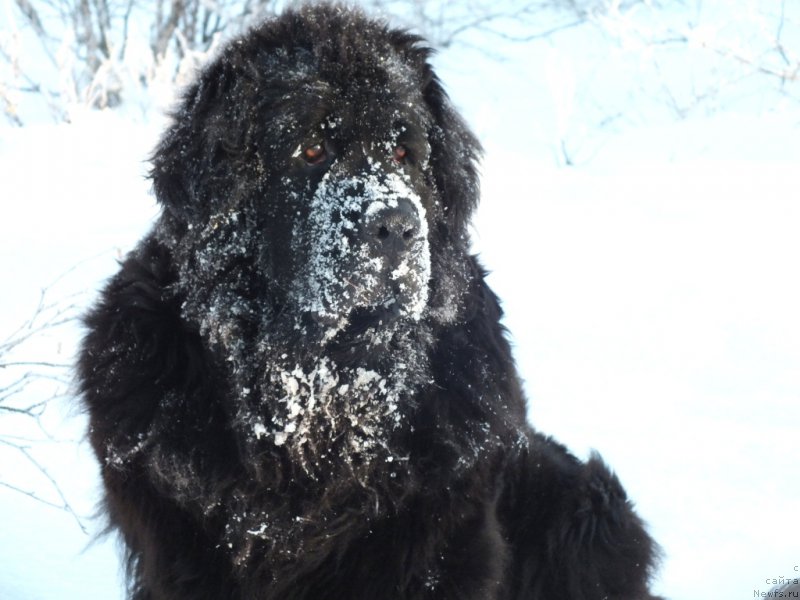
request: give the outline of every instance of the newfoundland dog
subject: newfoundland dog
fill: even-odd
[[[187,90],[153,157],[152,180],[162,212],[153,229],[125,260],[89,315],[79,363],[82,398],[90,417],[90,439],[101,465],[109,527],[120,531],[129,551],[130,597],[136,600],[370,600],[652,599],[648,589],[657,551],[616,478],[596,455],[582,463],[557,443],[527,426],[525,401],[503,327],[499,306],[470,247],[467,224],[478,200],[478,142],[455,111],[428,61],[430,52],[417,37],[342,7],[326,5],[291,10],[230,43]]]

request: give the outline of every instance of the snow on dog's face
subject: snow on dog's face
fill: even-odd
[[[355,319],[379,325],[388,325],[398,318],[420,319],[427,305],[430,270],[430,247],[428,237],[428,220],[429,193],[401,163],[408,160],[409,149],[398,141],[387,145],[392,151],[391,161],[380,162],[357,148],[339,158],[330,156],[321,143],[301,151],[302,157],[316,163],[325,161],[333,163],[310,187],[306,211],[298,211],[301,216],[291,228],[292,272],[289,300],[298,307],[298,314],[308,314],[316,321],[328,326],[328,337],[347,326]],[[352,168],[353,163],[361,163],[361,168]]]

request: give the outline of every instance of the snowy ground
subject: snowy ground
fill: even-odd
[[[475,246],[493,272],[490,280],[504,302],[518,360],[531,400],[531,421],[583,455],[595,447],[617,471],[666,554],[657,591],[673,599],[697,597],[746,598],[770,587],[764,580],[792,575],[800,560],[797,547],[800,470],[797,451],[800,432],[800,205],[797,201],[800,111],[796,104],[770,110],[724,111],[679,122],[656,120],[590,141],[591,157],[575,168],[557,168],[553,141],[570,121],[552,88],[543,88],[553,53],[499,64],[442,56],[443,79],[487,147],[483,203],[475,222]],[[158,118],[131,112],[80,114],[74,124],[0,129],[0,258],[0,340],[32,314],[42,288],[59,279],[49,293],[84,303],[114,269],[115,261],[147,228],[156,208],[144,180],[145,158],[158,133]],[[4,600],[122,599],[119,561],[113,539],[92,544],[71,515],[0,486],[0,597]],[[78,514],[91,515],[97,496],[96,470],[82,437],[83,419],[61,401],[45,413],[48,439],[23,419],[0,418],[0,436],[36,437],[32,452],[49,470]],[[60,501],[24,456],[0,444],[0,480]],[[68,362],[76,340],[76,328],[63,327],[20,348],[17,358]],[[98,523],[84,519],[94,535]]]

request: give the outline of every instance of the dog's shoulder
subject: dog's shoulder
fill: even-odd
[[[78,360],[78,379],[85,405],[92,418],[92,426],[139,430],[143,424],[134,425],[131,421],[147,421],[163,395],[169,390],[181,389],[200,379],[207,370],[207,362],[198,333],[180,317],[180,299],[170,290],[176,274],[172,270],[168,249],[147,237],[122,263],[119,272],[105,285],[95,306],[84,318],[86,333]]]

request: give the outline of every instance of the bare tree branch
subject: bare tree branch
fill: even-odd
[[[54,479],[45,466],[32,455],[28,446],[10,442],[0,437],[0,444],[8,446],[22,454],[28,462],[34,466],[36,470],[48,480],[52,488],[60,499],[58,503],[50,501],[32,491],[23,489],[6,482],[0,481],[1,486],[17,491],[33,499],[48,505],[65,511],[72,516],[83,533],[88,535],[88,530],[83,523],[81,518],[74,509],[62,491],[57,481]]]
[[[7,479],[0,481],[1,486],[21,493],[46,505],[64,510],[73,517],[83,532],[88,531],[48,467],[34,453],[36,443],[58,442],[48,429],[49,408],[65,398],[71,382],[70,365],[44,354],[39,340],[54,334],[57,329],[74,321],[80,313],[76,295],[66,295],[55,300],[51,298],[54,283],[41,290],[30,316],[0,343],[0,417],[6,426],[0,433],[0,446],[20,455],[29,466],[46,481],[42,490],[26,489]],[[57,496],[56,502],[47,498],[53,495]],[[65,274],[54,281],[59,282]]]
[[[15,0],[19,9],[33,29],[36,34],[41,38],[46,38],[48,37],[38,13],[29,0]]]
[[[155,57],[163,57],[179,23],[184,7],[184,0],[171,0],[171,8],[169,16],[156,32],[156,36],[152,47],[153,53]]]

